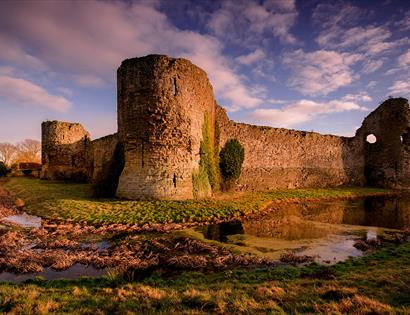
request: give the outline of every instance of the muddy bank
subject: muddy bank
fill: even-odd
[[[0,184],[0,218],[1,218],[12,215],[17,213],[19,209],[15,203],[14,199]]]
[[[66,270],[77,264],[92,266],[98,269],[110,268],[122,272],[132,272],[142,276],[155,270],[160,269],[166,272],[186,270],[193,270],[212,271],[239,266],[262,265],[271,265],[275,262],[249,255],[237,255],[233,254],[221,246],[214,246],[192,239],[170,235],[163,236],[118,234],[112,235],[102,242],[98,239],[109,236],[91,227],[80,228],[75,226],[65,225],[61,226],[56,225],[51,228],[45,227],[29,230],[1,230],[0,235],[0,271],[16,273],[40,273],[46,268],[57,271]]]

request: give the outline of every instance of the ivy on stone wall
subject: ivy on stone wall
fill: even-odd
[[[199,169],[193,173],[193,188],[194,196],[196,197],[204,195],[208,195],[209,188],[213,191],[218,191],[220,187],[220,178],[218,166],[218,157],[219,155],[216,149],[218,145],[215,145],[217,132],[212,133],[212,126],[210,116],[207,111],[204,116],[204,123],[202,129],[202,140],[200,144],[200,158]]]
[[[220,161],[219,163],[222,177],[223,177],[225,182],[231,182],[239,179],[241,172],[244,159],[244,149],[237,139],[231,139],[226,142],[220,153]]]

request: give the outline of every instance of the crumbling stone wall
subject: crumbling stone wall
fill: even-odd
[[[117,195],[126,198],[151,198],[184,199],[193,197],[192,172],[199,167],[200,153],[200,144],[202,137],[202,126],[204,122],[205,113],[208,112],[213,127],[215,106],[213,91],[205,72],[186,59],[176,59],[158,55],[151,55],[146,57],[129,59],[123,61],[117,73],[118,81],[118,131],[125,147],[125,166],[120,178]]]
[[[78,123],[73,123],[57,121],[47,121],[42,123],[42,172],[41,177],[48,179],[60,179],[78,177],[88,178],[89,174],[89,169],[91,138],[88,132]]]
[[[92,181],[94,182],[102,180],[108,176],[107,172],[109,171],[109,165],[112,161],[115,149],[119,141],[118,134],[114,134],[97,139],[92,142]]]
[[[354,137],[349,138],[287,129],[254,126],[230,121],[225,111],[215,103],[212,87],[205,72],[187,60],[171,58],[161,55],[151,55],[144,57],[124,60],[117,71],[118,107],[118,134],[92,141],[86,130],[79,124],[53,121],[42,123],[42,178],[69,178],[76,174],[86,174],[90,182],[105,177],[106,166],[112,162],[115,148],[119,142],[124,145],[125,166],[120,177],[117,196],[130,199],[182,199],[193,198],[193,176],[199,168],[201,157],[200,146],[203,136],[204,118],[209,117],[212,142],[219,139],[219,149],[230,139],[236,138],[245,148],[245,158],[238,188],[259,190],[283,188],[337,186],[342,185],[366,185],[403,188],[410,188],[410,111],[407,99],[389,99],[366,118]],[[378,139],[375,144],[366,143],[366,136],[374,133]],[[213,133],[218,129],[218,137]]]
[[[354,185],[360,185],[364,183],[363,170],[363,161],[355,148],[357,142],[353,139],[329,135],[322,135],[318,133],[266,127],[255,126],[234,122],[229,120],[224,109],[217,107],[217,122],[220,132],[220,146],[223,147],[227,140],[235,138],[245,147],[245,158],[239,184],[247,189],[265,190],[279,188],[313,187],[336,186],[349,184]]]
[[[365,118],[361,127],[356,133],[356,137],[364,148],[365,170],[366,183],[372,186],[376,186],[396,188],[410,188],[410,111],[408,101],[403,98],[392,98],[385,101],[374,111]],[[377,138],[375,143],[370,143],[366,140],[368,135],[373,135]]]

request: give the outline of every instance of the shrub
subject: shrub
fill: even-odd
[[[232,139],[227,141],[225,145],[222,149],[220,153],[220,166],[221,174],[225,181],[233,181],[239,179],[241,172],[242,166],[244,159],[244,149],[242,145],[236,139]]]
[[[8,170],[5,164],[3,163],[5,162],[0,162],[0,177],[6,176],[8,172]]]
[[[119,179],[125,164],[124,151],[124,146],[120,141],[116,146],[114,152],[112,161],[106,163],[103,167],[105,171],[103,175],[94,183],[93,188],[93,195],[98,198],[107,197],[115,197],[116,192],[118,185]]]

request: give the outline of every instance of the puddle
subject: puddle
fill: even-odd
[[[334,263],[345,260],[349,257],[363,256],[363,252],[353,246],[355,242],[362,237],[368,241],[377,240],[378,236],[387,229],[402,229],[410,227],[410,194],[404,194],[400,196],[369,197],[352,200],[342,200],[288,204],[284,205],[280,208],[260,217],[227,223],[223,223],[209,226],[200,230],[205,238],[228,244],[242,251],[251,253],[278,260],[283,253],[291,251],[301,255],[316,256],[315,261],[319,263]]]
[[[93,277],[91,278],[100,277],[106,275],[107,271],[106,269],[97,269],[91,266],[87,266],[79,264],[75,264],[68,269],[63,271],[56,271],[49,268],[45,268],[43,272],[37,273],[17,274],[6,272],[0,273],[0,281],[6,281],[10,282],[17,283],[23,282],[30,279],[34,279],[37,277],[41,277],[46,280],[69,279],[77,279],[81,277]]]
[[[81,248],[84,249],[94,249],[98,251],[101,251],[109,249],[111,245],[109,241],[107,241],[103,240],[103,241],[92,243],[91,242],[83,243],[81,244]]]
[[[2,221],[8,223],[16,224],[24,228],[40,228],[41,226],[41,218],[36,216],[30,215],[29,216],[26,212],[21,214],[8,216],[3,218]]]

